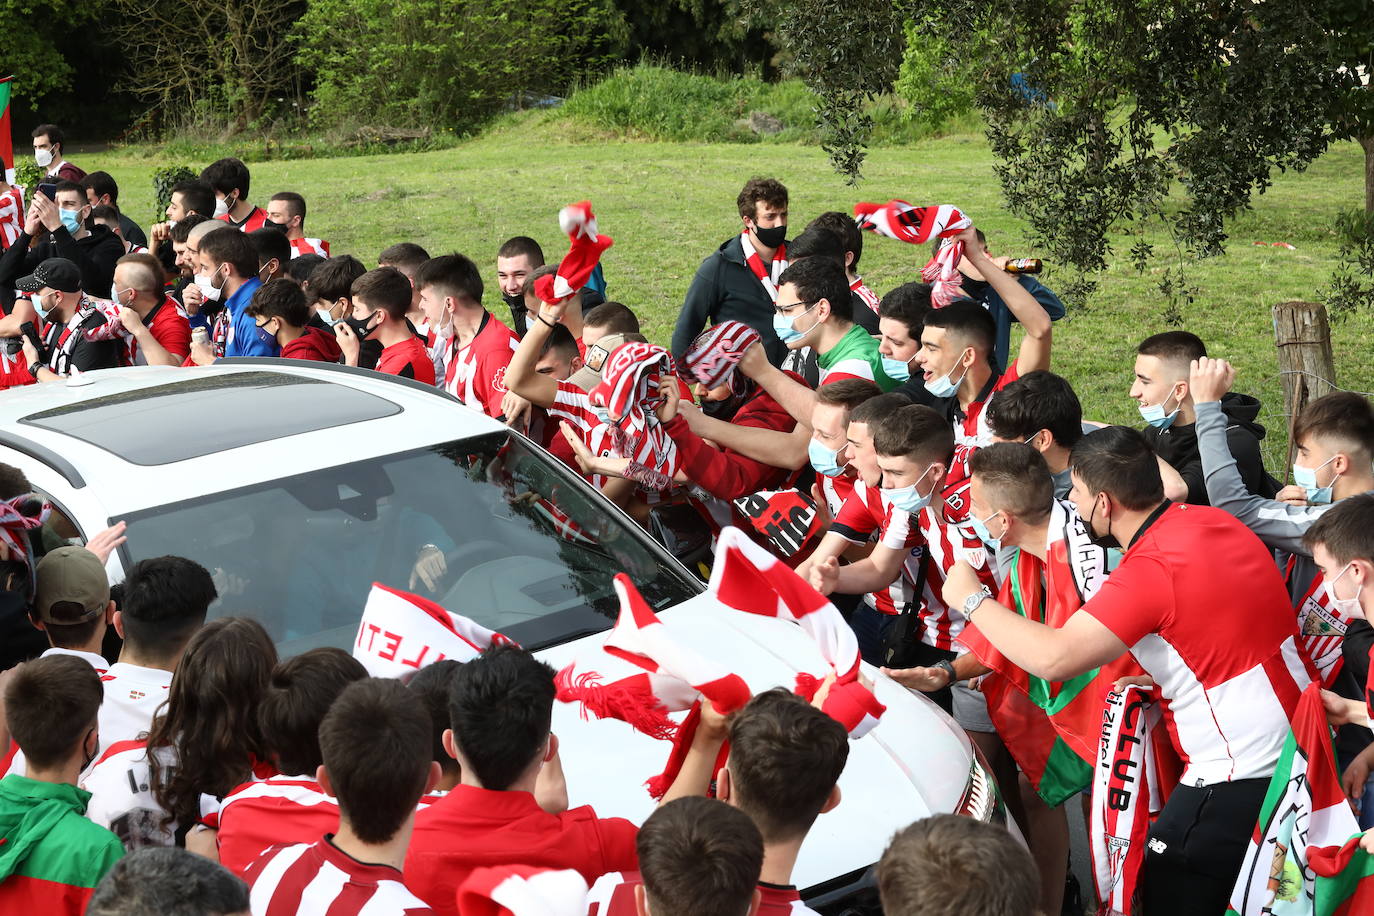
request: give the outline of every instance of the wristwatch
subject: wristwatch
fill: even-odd
[[[952,662],[946,659],[942,659],[930,667],[945,671],[948,677],[947,686],[954,684],[958,679]]]
[[[967,597],[962,608],[963,614],[966,620],[970,620],[974,612],[981,604],[986,599],[991,597],[991,590],[984,584],[980,589]]]

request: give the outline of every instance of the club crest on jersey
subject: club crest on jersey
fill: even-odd
[[[507,388],[504,381],[506,370],[506,366],[500,366],[494,373],[492,379],[493,388],[498,391],[505,392]]]

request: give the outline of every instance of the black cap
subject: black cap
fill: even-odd
[[[14,286],[20,291],[32,293],[48,288],[70,293],[76,293],[82,291],[81,272],[75,263],[65,258],[49,258],[40,263],[31,275],[17,280]]]

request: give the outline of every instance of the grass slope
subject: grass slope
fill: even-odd
[[[382,248],[396,241],[415,241],[434,253],[458,250],[475,258],[494,282],[494,250],[516,233],[536,236],[551,259],[562,253],[555,212],[568,201],[591,198],[604,231],[617,240],[604,259],[611,297],[637,309],[652,340],[666,343],[684,294],[701,259],[739,228],[733,200],[746,177],[762,174],[777,176],[791,189],[791,223],[798,228],[820,211],[893,198],[960,205],[986,231],[995,253],[1033,257],[1023,224],[1008,213],[994,176],[992,155],[980,136],[952,136],[871,152],[860,188],[847,187],[817,148],[782,144],[702,144],[622,141],[579,129],[569,141],[568,119],[545,113],[512,117],[485,136],[451,149],[422,154],[253,163],[253,200],[262,204],[275,190],[299,190],[309,202],[308,234],[329,239],[335,253],[353,253],[371,267]],[[1185,327],[1201,335],[1213,353],[1239,365],[1238,389],[1261,397],[1269,468],[1282,478],[1286,431],[1269,308],[1279,301],[1311,298],[1330,273],[1336,246],[1329,228],[1334,211],[1360,203],[1362,167],[1359,148],[1343,144],[1302,174],[1286,175],[1232,226],[1229,254],[1191,267],[1200,298],[1185,316]],[[1073,312],[1055,327],[1054,368],[1072,380],[1091,418],[1139,424],[1129,390],[1134,346],[1146,335],[1164,329],[1156,276],[1136,274],[1123,255],[1130,242],[1120,238],[1118,256],[1087,311]],[[121,204],[145,226],[151,205],[151,170],[162,163],[151,150],[134,148],[80,161],[83,168],[107,168],[123,188]],[[1374,369],[1367,358],[1374,316],[1360,315],[1334,328],[1339,384],[1355,390],[1374,391]],[[915,277],[926,253],[887,239],[868,237],[861,267],[867,282],[880,293]],[[1272,241],[1290,241],[1297,251],[1253,245]],[[1043,279],[1053,288],[1056,276],[1051,264]],[[1163,251],[1168,241],[1162,234],[1151,240]],[[504,310],[494,291],[485,300]]]

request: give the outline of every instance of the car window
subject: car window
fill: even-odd
[[[504,432],[330,468],[127,516],[129,561],[165,554],[185,555],[212,570],[221,595],[211,614],[253,616],[264,623],[285,655],[323,644],[351,648],[372,582],[419,594],[533,649],[611,626],[619,610],[611,579],[616,572],[627,572],[653,608],[663,608],[687,599],[701,590],[642,530],[611,509],[578,478],[537,448]],[[441,565],[424,559],[441,554]]]
[[[31,534],[30,543],[33,548],[35,563],[49,552],[63,546],[84,546],[87,539],[64,508],[50,497],[40,491],[38,495],[43,496],[50,504],[50,511],[47,519],[41,527]]]

